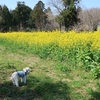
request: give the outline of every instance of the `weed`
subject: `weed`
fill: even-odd
[[[58,32],[50,34],[51,33],[46,33],[44,32],[43,34],[39,33],[28,34],[24,33],[4,34],[0,33],[0,62],[3,64],[0,64],[0,99],[9,100],[90,100],[99,100],[100,98],[99,96],[100,92],[99,93],[100,88],[97,83],[99,82],[99,78],[94,80],[92,76],[93,75],[96,78],[99,77],[100,73],[100,63],[99,65],[100,57],[100,52],[99,39],[100,35],[98,33],[92,34],[78,34],[73,32],[66,34],[61,34]],[[30,66],[31,70],[32,69],[30,73],[27,77],[27,84],[25,85],[20,83],[20,87],[18,88],[12,85],[12,83],[9,79],[13,71],[20,70],[26,66]],[[92,74],[92,75],[90,74],[92,71]],[[93,63],[95,62],[96,64]]]

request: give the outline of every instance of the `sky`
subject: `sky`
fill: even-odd
[[[83,9],[98,8],[100,8],[100,0],[81,0],[81,3],[80,4]]]
[[[15,9],[16,5],[17,7],[17,3],[18,1],[23,2],[24,1],[26,3],[24,4],[32,8],[33,10],[34,6],[39,2],[37,1],[41,1],[39,0],[0,0],[0,5],[5,5],[10,9],[12,10]],[[50,0],[41,0],[45,5],[45,8],[49,7],[48,6],[48,1]]]
[[[0,5],[5,5],[10,9],[12,10],[15,9],[16,5],[17,7],[17,2],[20,1],[24,1],[26,5],[32,8],[33,9],[36,4],[37,4],[39,0],[0,0]],[[96,8],[100,8],[100,0],[81,0],[80,6],[84,9]],[[48,2],[51,0],[41,0],[45,5],[45,9],[46,8],[49,6],[51,5],[48,5]]]

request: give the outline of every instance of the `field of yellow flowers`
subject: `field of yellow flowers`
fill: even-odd
[[[48,54],[59,51],[60,48],[61,51],[59,52],[64,52],[68,51],[71,53],[74,53],[69,51],[74,51],[73,50],[78,51],[75,53],[80,53],[81,49],[83,52],[87,49],[88,49],[90,53],[91,52],[95,50],[98,51],[100,50],[100,31],[92,32],[87,32],[77,33],[73,31],[67,32],[63,32],[63,33],[59,31],[55,31],[51,32],[33,32],[31,33],[19,32],[5,33],[7,34],[1,33],[0,34],[0,41],[4,42],[9,44],[13,46],[20,45],[21,48],[27,49],[27,51],[31,49],[31,51],[35,52],[37,52],[33,50],[35,50],[40,51],[38,50],[39,48],[40,50],[41,48],[40,52],[44,51],[41,49],[43,49],[48,51]],[[68,55],[67,53],[65,54]],[[44,53],[46,53],[45,51]]]
[[[94,72],[98,70],[98,74],[100,74],[100,66],[97,70],[96,68],[95,70],[96,66],[99,66],[100,56],[100,31],[90,32],[84,32],[78,33],[73,31],[67,32],[54,31],[50,32],[20,32],[4,33],[0,33],[0,44],[6,45],[8,47],[12,49],[21,49],[27,52],[36,54],[40,56],[42,58],[50,58],[56,60],[65,61],[70,60],[75,62],[76,66],[86,66],[85,70],[90,70],[94,71]],[[93,64],[96,62],[98,64]],[[93,65],[92,66],[92,67],[89,66]]]

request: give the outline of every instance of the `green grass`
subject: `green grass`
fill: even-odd
[[[77,67],[75,67],[73,63],[69,61],[63,62],[54,61],[49,59],[42,59],[35,55],[33,55],[21,50],[14,50],[13,52],[5,46],[2,46],[1,44],[0,49],[0,100],[100,100],[100,81],[99,79],[95,79],[92,77],[90,72],[86,72],[84,69]],[[22,68],[27,67],[28,65],[31,69],[31,70],[30,74],[27,77],[27,84],[25,85],[21,83],[20,82],[20,87],[18,88],[14,86],[13,85],[10,79],[11,73],[17,70],[22,70]]]

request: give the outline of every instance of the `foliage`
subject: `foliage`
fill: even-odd
[[[10,26],[11,28],[11,22],[10,24],[11,20],[11,16],[8,8],[6,7],[8,6],[3,5],[5,6],[0,6],[0,31],[4,32],[5,30],[5,32],[9,31]]]
[[[95,100],[93,99],[99,100],[100,98],[100,84],[99,79],[93,79],[93,77],[95,78],[99,78],[100,72],[100,48],[99,44],[100,40],[100,36],[99,31],[93,32],[87,32],[77,33],[72,31],[70,32],[65,32],[63,33],[58,31],[55,31],[51,32],[17,32],[9,33],[3,34],[5,33],[0,33],[0,81],[0,95],[1,93],[0,99],[14,100],[15,99],[24,99],[31,100],[33,99],[40,100],[40,99],[45,100]],[[19,88],[17,88],[11,84],[13,83],[9,80],[10,74],[16,70],[21,70],[21,69],[26,66],[30,66],[31,70],[30,74],[27,77],[27,85],[22,84],[21,83]],[[37,57],[38,54],[41,58]]]
[[[51,11],[49,6],[46,10],[45,8],[45,4],[40,0],[33,8],[32,10],[29,6],[28,6],[24,3],[26,2],[17,2],[17,7],[15,9],[11,10],[8,9],[7,6],[3,5],[2,7],[0,4],[0,30],[1,32],[16,31],[29,31],[38,30],[40,31],[47,30],[45,31],[49,30],[53,30],[58,29],[58,24],[60,25],[60,29],[61,31],[61,26],[63,25],[65,26],[65,30],[67,30],[73,26],[78,22],[78,17],[77,19],[78,11],[76,5],[76,3],[77,5],[79,0],[73,0],[75,1],[71,0],[71,1],[69,0],[65,1],[67,0],[62,0],[63,4],[64,8],[65,7],[60,13],[57,18],[57,23],[55,20],[55,14],[54,16],[52,12]]]
[[[46,19],[47,17],[44,11],[45,10],[45,6],[43,2],[41,1],[39,1],[34,8],[32,12],[32,15],[31,15],[35,23],[36,28],[41,31],[41,29],[42,31],[45,26],[46,24]]]
[[[26,3],[24,2],[17,2],[17,6],[14,10],[10,10],[6,7],[8,6],[3,5],[2,7],[0,4],[0,30],[1,32],[16,31],[32,31],[34,29],[41,30],[45,29],[46,21],[47,23],[47,18],[46,14],[44,10],[45,10],[45,6],[43,2],[41,1],[39,1],[36,5],[33,10],[28,6],[24,4]]]
[[[98,77],[100,74],[100,69],[99,65],[100,59],[100,48],[99,44],[100,40],[99,38],[100,36],[99,31],[97,31],[93,33],[86,33],[84,32],[80,34],[81,33],[76,33],[73,31],[63,33],[63,34],[59,31],[54,31],[52,32],[40,32],[26,33],[22,32],[17,33],[15,32],[11,34],[11,33],[2,34],[1,32],[0,37],[0,43],[6,45],[9,49],[13,50],[11,51],[16,50],[13,48],[20,49],[21,49],[27,52],[39,55],[42,58],[49,58],[55,60],[62,61],[60,62],[66,61],[70,61],[74,62],[75,66],[77,67],[81,67],[87,71],[89,71],[93,72],[95,77]],[[93,62],[95,62],[97,63],[95,66]]]
[[[74,26],[79,20],[78,16],[78,12],[77,7],[76,7],[80,0],[62,0],[63,4],[63,5],[65,8],[61,11],[57,21],[58,21],[58,24],[60,21],[60,24],[63,23],[65,27],[65,31],[68,31],[70,27]],[[64,18],[63,19],[63,20],[60,19]]]
[[[17,23],[19,27],[19,30],[23,30],[23,28],[27,28],[28,24],[28,21],[30,17],[30,14],[32,10],[30,7],[26,6],[24,2],[20,3],[22,2],[18,2],[17,5],[17,7],[15,9],[12,14],[14,13],[15,16],[12,17],[14,18],[13,21],[17,21],[19,23]],[[15,19],[17,20],[14,20]]]

